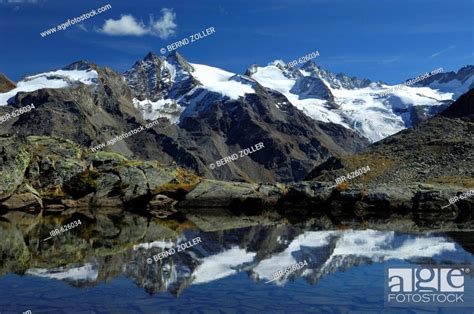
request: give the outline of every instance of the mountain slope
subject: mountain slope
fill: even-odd
[[[4,93],[16,88],[16,86],[14,82],[13,82],[7,77],[2,73],[0,73],[0,93]]]
[[[351,183],[360,181],[372,186],[387,185],[392,183],[399,184],[406,184],[410,182],[416,182],[437,183],[468,187],[474,187],[474,137],[474,88],[463,95],[447,109],[440,114],[424,122],[412,129],[404,130],[377,143],[371,145],[362,152],[354,156],[348,156],[338,160],[331,159],[319,166],[309,175],[308,179],[321,180],[333,180],[337,177],[369,164],[371,171],[361,177],[351,180]]]
[[[367,143],[350,130],[335,124],[314,121],[289,104],[286,98],[279,92],[265,88],[246,75],[239,75],[209,66],[189,63],[177,53],[173,53],[165,58],[149,54],[124,74],[125,78],[133,90],[135,106],[143,112],[144,117],[148,119],[165,116],[169,118],[170,113],[166,111],[164,104],[174,104],[176,109],[171,121],[180,121],[176,139],[180,146],[193,152],[193,156],[197,157],[193,169],[212,177],[226,180],[235,179],[272,181],[275,177],[285,181],[302,179],[312,165],[319,163],[332,155],[340,155],[360,149]],[[250,147],[260,142],[264,144],[264,150],[211,171],[206,165]],[[156,84],[157,73],[169,73],[164,84]],[[145,87],[162,85],[160,89],[150,89]]]

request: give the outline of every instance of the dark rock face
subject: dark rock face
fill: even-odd
[[[301,68],[301,69],[310,73],[315,77],[324,79],[330,83],[331,87],[336,89],[343,88],[347,89],[364,88],[368,86],[373,82],[367,79],[361,79],[354,77],[349,77],[346,75],[341,73],[337,74],[332,73],[320,68],[314,61],[307,61]]]
[[[194,70],[191,65],[178,53],[175,51],[167,57],[160,57],[151,52],[146,55],[144,59],[136,62],[133,67],[124,73],[124,77],[131,89],[135,97],[140,100],[148,99],[154,101],[165,98],[171,98],[183,96],[199,83],[188,73]]]
[[[321,79],[314,77],[309,76],[305,76],[297,79],[295,84],[290,91],[295,94],[299,94],[300,99],[312,98],[316,98],[328,100],[330,103],[334,104],[334,97],[329,89],[324,83]]]
[[[144,122],[140,117],[140,113],[131,105],[131,91],[120,75],[108,68],[101,68],[91,63],[85,62],[76,62],[65,68],[65,70],[77,70],[92,69],[98,72],[98,80],[97,85],[87,85],[78,83],[66,88],[54,89],[42,89],[27,93],[22,92],[17,94],[12,106],[19,108],[34,103],[36,109],[8,121],[0,126],[0,133],[7,133],[14,128],[15,133],[26,136],[33,135],[44,135],[61,137],[85,146],[95,145],[106,141],[129,130],[137,127]],[[116,150],[130,156],[132,155],[130,148],[122,141],[115,146]]]
[[[351,131],[337,125],[326,123],[319,123],[309,118],[291,105],[280,110],[273,104],[277,102],[285,102],[286,98],[282,95],[275,92],[270,92],[257,84],[257,94],[247,94],[245,98],[237,100],[224,99],[214,93],[204,91],[200,93],[207,93],[201,99],[205,106],[194,108],[193,115],[188,115],[186,110],[179,126],[187,133],[179,135],[180,143],[185,143],[191,139],[196,145],[193,149],[200,160],[214,162],[262,142],[265,147],[258,152],[211,171],[205,163],[197,169],[197,173],[223,180],[230,180],[236,178],[243,180],[249,179],[263,182],[300,180],[309,172],[312,167],[332,155],[340,155],[348,151],[355,151],[365,146],[367,142]],[[206,150],[197,149],[197,143],[205,146]]]
[[[4,93],[9,91],[15,88],[16,86],[17,85],[2,73],[0,73],[0,93]]]
[[[462,118],[470,120],[474,120],[474,88],[470,90],[470,91],[463,95],[454,103],[441,113],[441,116],[452,118]],[[473,69],[474,72],[474,66]]]

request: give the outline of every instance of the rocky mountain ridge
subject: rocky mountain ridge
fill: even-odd
[[[129,72],[132,90],[121,75],[108,68],[103,68],[86,61],[76,62],[60,70],[29,77],[20,83],[20,87],[0,96],[9,106],[0,106],[0,112],[34,103],[37,109],[0,125],[0,134],[11,134],[12,130],[17,134],[25,136],[34,135],[56,136],[72,140],[81,145],[91,147],[146,124],[148,118],[137,105],[139,91],[144,91],[143,97],[160,97],[184,93],[176,104],[176,108],[183,106],[179,125],[169,125],[169,120],[164,117],[162,123],[137,135],[118,142],[111,149],[127,156],[146,160],[154,159],[166,164],[176,163],[195,171],[200,175],[219,179],[269,182],[300,180],[316,165],[332,155],[340,155],[360,149],[368,143],[353,132],[335,124],[314,121],[289,105],[286,112],[277,109],[274,103],[286,101],[281,94],[264,88],[252,81],[247,88],[255,88],[255,93],[235,97],[233,87],[250,83],[242,76],[229,77],[229,92],[232,97],[224,96],[216,90],[210,90],[194,77],[198,68],[202,72],[210,69],[189,64],[178,54],[171,54],[166,61],[149,54],[145,61],[136,63],[134,70]],[[207,165],[261,142],[267,150],[212,171]],[[167,85],[155,85],[166,76],[172,78]],[[157,68],[165,65],[170,68],[166,71]],[[220,81],[206,84],[220,86]],[[64,125],[74,125],[74,128],[64,128]],[[219,72],[220,77],[225,77],[227,73]],[[159,76],[152,80],[153,75]]]

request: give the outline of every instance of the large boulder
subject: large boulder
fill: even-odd
[[[177,207],[184,209],[185,207],[202,208],[231,208],[237,213],[256,214],[260,213],[263,209],[274,206],[283,193],[281,189],[272,185],[258,184],[235,182],[227,182],[211,180],[203,180],[190,192],[185,197],[185,199],[178,202]]]
[[[23,181],[24,175],[30,161],[31,157],[25,140],[14,137],[7,137],[9,138],[0,137],[0,200],[7,198],[13,194]]]

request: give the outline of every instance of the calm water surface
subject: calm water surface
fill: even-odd
[[[474,307],[440,308],[429,306],[416,309],[385,307],[384,302],[385,266],[436,264],[474,264],[474,233],[418,233],[410,234],[391,231],[363,230],[316,230],[288,225],[258,226],[210,232],[204,232],[188,221],[150,222],[140,217],[129,217],[119,220],[104,216],[91,223],[84,221],[82,226],[43,242],[53,227],[63,222],[52,219],[19,224],[2,222],[0,251],[2,255],[0,285],[0,313],[22,313],[30,309],[34,313],[276,313],[416,313],[474,313]],[[202,242],[157,262],[148,263],[154,255],[191,240],[199,236]],[[283,278],[267,283],[275,272],[305,260],[308,265]],[[474,279],[466,277],[465,292],[474,294]]]

